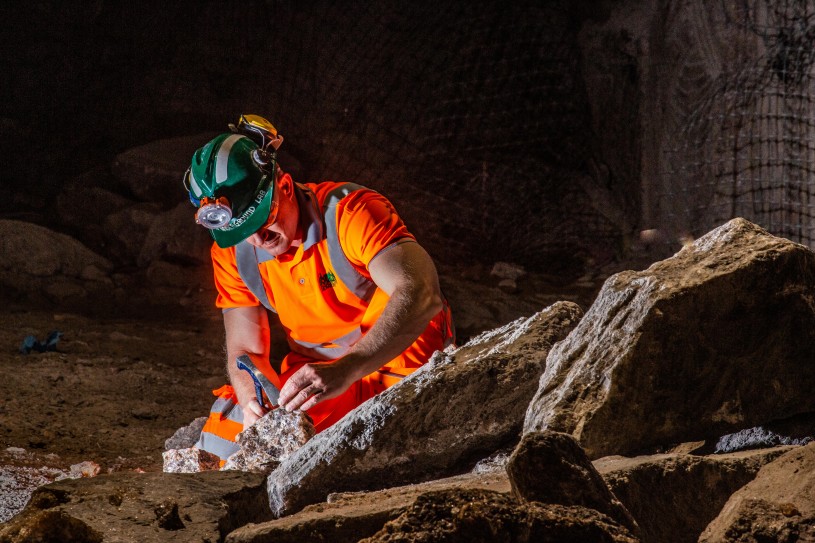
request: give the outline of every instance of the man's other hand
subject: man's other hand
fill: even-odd
[[[292,375],[281,389],[279,399],[280,406],[289,411],[299,409],[306,411],[321,401],[334,398],[346,391],[355,380],[341,359],[333,362],[305,364]]]

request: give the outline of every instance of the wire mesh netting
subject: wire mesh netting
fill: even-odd
[[[812,76],[815,57],[815,0],[744,0],[733,2],[725,0],[721,3],[724,31],[735,37],[732,56],[691,104],[671,148],[667,150],[661,199],[666,217],[674,234],[698,236],[734,217],[743,217],[760,225],[772,233],[815,248],[815,81]]]

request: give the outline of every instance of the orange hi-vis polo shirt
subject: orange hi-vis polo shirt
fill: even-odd
[[[334,220],[338,239],[347,262],[365,279],[370,282],[367,266],[378,254],[400,243],[415,241],[389,201],[374,191],[357,186],[339,199],[331,213],[326,211],[326,200],[349,183],[324,182],[317,184],[297,184],[295,190],[300,209],[300,224],[304,238],[300,246],[276,258],[259,249],[256,253],[260,275],[271,309],[277,313],[285,332],[292,352],[281,361],[281,384],[303,364],[317,360],[334,360],[344,355],[370,328],[381,314],[389,297],[371,282],[372,293],[362,297],[341,280],[336,268],[336,252],[330,256],[325,221]],[[419,338],[399,356],[368,377],[377,381],[346,412],[424,364],[434,351],[442,349],[453,339],[449,310],[445,307],[431,322]],[[214,244],[211,251],[217,295],[216,306],[223,309],[260,306],[260,301],[245,284],[238,270],[235,247],[223,249]],[[328,400],[309,410],[318,430],[324,429],[312,412]],[[323,422],[335,422],[339,417],[335,413]]]

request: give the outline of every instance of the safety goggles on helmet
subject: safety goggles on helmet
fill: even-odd
[[[268,160],[264,164],[253,158],[261,148],[247,136],[240,134],[221,134],[194,153],[191,165],[183,179],[191,202],[197,207],[196,222],[208,228],[213,238],[220,247],[230,247],[242,241],[266,224],[272,213],[276,216],[278,207],[274,180],[277,172],[275,152],[262,152]]]

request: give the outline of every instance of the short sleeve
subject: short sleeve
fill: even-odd
[[[374,191],[363,189],[349,195],[341,201],[338,207],[337,225],[340,242],[347,258],[355,265],[366,269],[371,260],[383,250],[400,241],[415,239],[407,228],[391,203],[385,197]]]
[[[215,286],[217,293],[215,304],[217,308],[251,307],[261,305],[258,300],[245,285],[238,272],[234,247],[224,249],[219,247],[214,243],[211,250]]]

